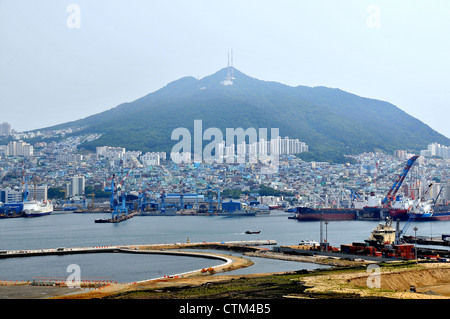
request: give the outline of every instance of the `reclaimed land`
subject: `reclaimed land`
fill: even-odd
[[[380,277],[379,288],[369,288],[368,281],[375,273],[367,272],[367,263],[331,258],[320,258],[312,257],[306,260],[304,256],[285,256],[275,253],[253,252],[248,253],[259,257],[278,258],[302,261],[330,264],[333,268],[310,271],[305,270],[294,272],[254,274],[248,275],[225,275],[215,276],[210,273],[198,273],[179,278],[167,278],[149,281],[131,285],[112,285],[83,294],[54,297],[61,299],[173,299],[278,299],[288,298],[311,299],[450,299],[450,265],[446,263],[417,263],[409,261],[378,264]],[[238,258],[230,267],[234,269],[248,266],[244,259]],[[416,292],[410,292],[410,286],[416,287]],[[225,271],[230,269],[221,269]]]

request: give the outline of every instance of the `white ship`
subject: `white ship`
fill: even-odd
[[[362,209],[365,207],[382,207],[382,202],[381,204],[382,199],[381,197],[377,195],[376,196],[374,192],[371,192],[371,194],[365,198],[359,198],[355,200],[352,202],[353,206],[353,208],[358,209]]]
[[[23,204],[23,212],[25,213],[26,217],[35,217],[47,215],[51,214],[53,211],[53,205],[51,201],[39,201],[33,200],[31,201],[24,201]]]

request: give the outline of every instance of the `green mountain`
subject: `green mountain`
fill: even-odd
[[[83,146],[92,150],[97,146],[120,146],[131,150],[154,151],[170,151],[177,141],[171,141],[171,134],[174,129],[180,127],[187,128],[193,134],[194,120],[202,120],[203,128],[216,127],[222,130],[225,139],[225,128],[269,128],[279,128],[280,137],[297,138],[309,145],[310,153],[303,157],[319,160],[335,160],[344,154],[357,154],[362,152],[383,151],[390,153],[397,149],[416,151],[426,148],[429,143],[436,142],[450,146],[450,140],[432,129],[422,122],[387,102],[362,97],[337,89],[323,87],[289,86],[275,82],[262,81],[246,75],[233,68],[233,85],[226,86],[220,83],[227,77],[228,68],[224,68],[216,73],[199,80],[192,77],[181,78],[156,91],[129,103],[125,103],[104,112],[76,121],[59,125],[51,128],[74,127],[85,127],[76,134],[93,133],[102,133],[100,138]],[[210,141],[204,141],[204,146]]]

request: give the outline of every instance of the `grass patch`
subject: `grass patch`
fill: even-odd
[[[339,273],[363,270],[363,266],[351,269],[323,269],[312,271],[301,271],[293,273],[275,274],[258,277],[243,277],[223,282],[209,282],[201,285],[193,286],[174,286],[162,288],[156,288],[127,292],[107,297],[114,299],[280,299],[287,295],[293,295],[306,298],[323,299],[348,299],[361,298],[357,295],[352,293],[308,293],[304,291],[310,287],[303,285],[302,276],[321,275]]]

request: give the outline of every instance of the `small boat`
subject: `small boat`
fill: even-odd
[[[105,219],[97,219],[93,222],[98,223],[110,223],[111,221],[111,219],[109,219],[103,218]]]
[[[258,234],[262,231],[250,231],[248,230],[244,233],[247,234]]]
[[[308,246],[312,246],[316,247],[315,246],[319,247],[321,245],[318,242],[309,240],[300,240],[302,241],[298,244],[301,245]]]

